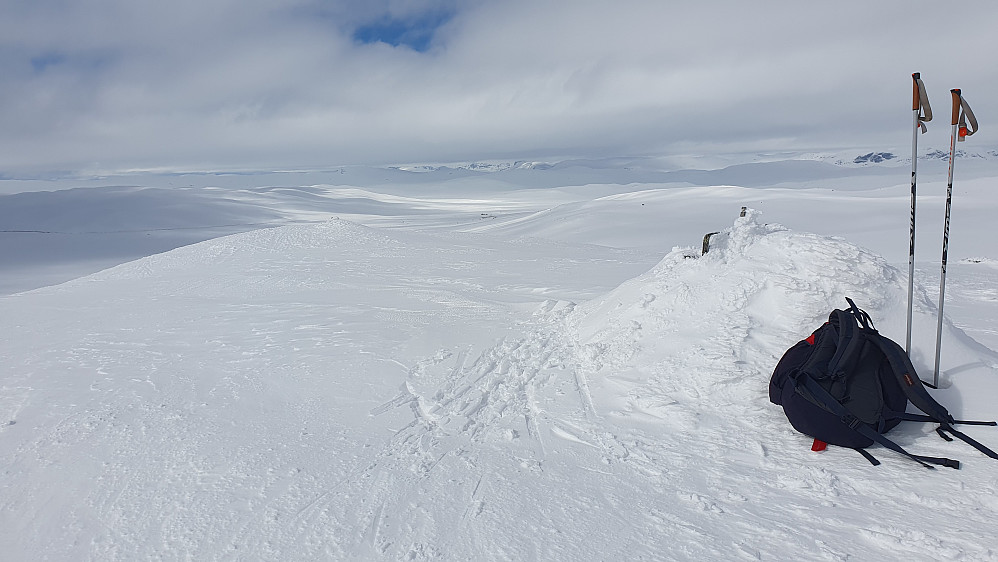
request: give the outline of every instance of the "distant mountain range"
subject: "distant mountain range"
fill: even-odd
[[[789,161],[816,161],[844,167],[897,166],[911,163],[910,155],[886,151],[872,151],[860,154],[853,152],[840,151],[824,153],[811,152],[805,153],[756,154],[726,157],[722,166],[704,168],[676,165],[684,159],[680,157],[618,159],[576,160],[545,162],[521,160],[517,161],[486,161],[432,165],[427,164],[391,166],[390,169],[406,172],[424,173],[457,170],[484,173],[494,173],[515,170],[545,170],[575,166],[600,169],[613,168],[656,170],[660,171],[690,169],[718,169],[734,165]],[[998,150],[988,149],[973,151],[959,149],[955,152],[960,159],[968,158],[980,160],[998,160]],[[920,155],[919,159],[949,161],[949,150],[930,149]]]
[[[901,162],[906,161],[910,161],[910,157],[902,158],[895,154],[890,152],[870,152],[856,157],[850,163],[857,164],[878,164],[886,162],[895,161]],[[988,160],[998,159],[998,150],[993,150],[970,152],[960,149],[956,150],[956,156],[961,159],[966,158],[972,158]],[[919,156],[922,158],[949,161],[949,151],[937,149],[933,149]]]

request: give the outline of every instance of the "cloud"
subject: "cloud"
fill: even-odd
[[[547,158],[751,150],[815,150],[847,147],[903,148],[910,139],[910,72],[921,71],[938,117],[920,145],[947,145],[948,88],[961,87],[983,124],[974,144],[994,144],[988,118],[998,113],[998,67],[989,62],[997,48],[988,32],[967,33],[968,20],[980,31],[998,26],[998,5],[985,1],[964,2],[959,9],[940,9],[929,2],[838,2],[834,3],[709,1],[684,3],[630,0],[611,3],[585,0],[503,1],[179,0],[168,3],[104,0],[82,3],[65,0],[15,0],[0,7],[0,169],[7,176],[56,170],[177,169],[272,169],[321,167],[357,163],[439,162],[496,158]]]

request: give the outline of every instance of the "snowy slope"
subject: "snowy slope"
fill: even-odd
[[[946,443],[918,424],[894,432],[897,441],[916,452],[959,458],[964,469],[928,471],[875,447],[884,465],[874,468],[854,452],[834,448],[817,455],[765,397],[769,374],[783,350],[805,336],[850,295],[896,340],[903,334],[904,276],[882,258],[845,240],[768,225],[752,211],[715,239],[712,251],[700,259],[687,247],[656,253],[580,243],[569,236],[524,238],[499,231],[472,233],[457,220],[452,228],[369,228],[344,219],[255,231],[179,248],[55,287],[3,297],[0,418],[0,460],[4,476],[0,507],[0,550],[9,560],[128,560],[141,559],[521,560],[940,559],[984,560],[998,557],[988,539],[998,509],[996,463],[961,443]],[[941,399],[959,417],[995,418],[997,355],[947,323]],[[916,365],[924,369],[931,346],[934,306],[920,285],[917,306]],[[998,431],[980,427],[969,432],[987,444],[998,448]],[[538,232],[558,229],[557,212],[549,223],[533,216]]]
[[[988,528],[996,513],[994,463],[964,444],[943,443],[927,426],[909,425],[891,434],[913,452],[959,458],[964,469],[927,471],[874,447],[884,464],[876,469],[850,450],[814,454],[765,395],[769,374],[782,352],[852,297],[871,313],[883,333],[903,340],[907,235],[908,173],[897,160],[846,166],[766,158],[721,169],[664,171],[639,160],[508,166],[421,167],[417,170],[344,169],[321,174],[165,176],[185,189],[98,188],[24,192],[1,199],[0,220],[9,231],[0,240],[2,286],[18,288],[261,225],[290,225],[211,240],[152,256],[58,286],[0,298],[0,410],[0,551],[4,560],[289,559],[727,560],[732,559],[992,559]],[[941,399],[958,417],[994,419],[998,302],[991,218],[997,210],[989,160],[961,160],[954,209]],[[943,162],[922,166],[914,360],[924,377],[931,376]],[[707,230],[721,230],[707,256],[692,258]],[[991,447],[998,446],[994,428],[968,430]],[[741,205],[761,208],[727,228]]]
[[[134,262],[69,284],[4,298],[2,363],[4,367],[2,413],[10,422],[2,428],[4,480],[2,551],[13,560],[33,560],[39,553],[59,559],[222,558],[244,552],[269,559],[305,559],[355,548],[355,537],[310,521],[311,505],[354,478],[362,468],[389,452],[392,433],[412,420],[409,410],[375,413],[409,379],[455,356],[475,356],[507,334],[544,299],[585,299],[598,294],[600,280],[637,274],[621,250],[526,241],[507,243],[471,235],[451,236],[410,234],[400,237],[341,221],[258,231],[187,247]],[[356,525],[360,512],[343,518],[342,525]]]

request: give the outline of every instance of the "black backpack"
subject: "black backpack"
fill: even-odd
[[[795,429],[816,439],[813,450],[821,450],[826,443],[856,449],[874,465],[881,464],[863,448],[876,443],[911,458],[929,469],[933,463],[959,469],[959,462],[951,459],[912,455],[883,435],[902,421],[938,422],[937,433],[949,442],[952,435],[970,444],[991,458],[998,459],[998,454],[953,428],[953,424],[997,425],[993,422],[957,421],[927,392],[904,350],[896,343],[878,333],[867,313],[859,309],[848,297],[849,310],[833,310],[828,321],[810,336],[791,347],[780,360],[771,378],[769,390],[771,402],[782,406],[787,417]],[[909,401],[926,415],[905,413]]]

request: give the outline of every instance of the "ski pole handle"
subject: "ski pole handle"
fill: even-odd
[[[917,72],[912,74],[913,84],[913,97],[912,110],[916,111],[920,109],[920,96],[919,87],[920,77],[920,73]]]
[[[959,123],[959,119],[961,104],[961,89],[951,89],[952,101],[952,114],[951,125],[955,126]]]

